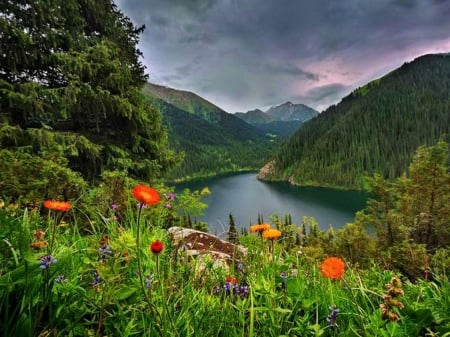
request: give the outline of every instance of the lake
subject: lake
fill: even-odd
[[[256,179],[256,173],[252,172],[226,176],[222,176],[191,181],[177,184],[175,190],[179,192],[186,188],[193,190],[200,190],[207,186],[212,193],[201,200],[208,205],[203,216],[196,218],[209,224],[209,232],[220,235],[226,233],[229,227],[229,214],[232,213],[238,230],[244,226],[248,228],[250,224],[257,224],[258,214],[262,215],[265,222],[270,222],[269,216],[276,213],[281,217],[286,214],[291,214],[293,224],[300,224],[303,216],[310,216],[316,218],[320,228],[326,230],[332,225],[334,229],[342,228],[347,222],[353,222],[355,212],[364,208],[369,195],[365,192],[340,190],[328,188],[294,186],[284,182],[263,182]]]

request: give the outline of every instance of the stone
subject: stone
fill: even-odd
[[[237,245],[221,239],[217,236],[194,229],[178,227],[172,227],[168,229],[173,245],[181,255],[182,252],[185,256],[194,257],[200,265],[199,269],[204,271],[205,265],[210,260],[214,269],[220,267],[228,271],[231,265],[239,263],[242,258],[247,254],[247,249],[241,245]]]

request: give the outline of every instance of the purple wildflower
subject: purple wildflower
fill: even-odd
[[[99,274],[95,271],[93,274],[94,279],[93,280],[91,283],[91,285],[95,286],[99,285],[102,281],[102,279]]]
[[[42,269],[44,270],[49,268],[51,264],[55,264],[57,261],[57,259],[50,255],[48,255],[40,258],[40,269]]]
[[[329,309],[331,311],[329,315],[328,315],[326,319],[328,326],[329,327],[333,329],[333,328],[337,327],[336,320],[338,312],[339,314],[339,309],[335,306],[330,306]]]
[[[168,201],[165,205],[166,208],[168,209],[172,208],[172,204],[169,202]]]
[[[57,276],[54,280],[55,283],[64,283],[68,281],[68,279],[63,275],[61,274]]]
[[[244,284],[240,286],[240,291],[239,291],[241,298],[247,298],[249,293],[249,286],[245,284]]]
[[[111,208],[113,211],[117,210],[118,206],[117,204],[113,203],[111,206]]]
[[[112,250],[111,250],[109,245],[107,244],[105,244],[99,248],[100,256],[102,262],[106,262],[107,258],[112,254]]]
[[[232,283],[230,282],[225,282],[224,286],[224,290],[226,295],[230,295],[232,290],[233,290],[234,287]]]

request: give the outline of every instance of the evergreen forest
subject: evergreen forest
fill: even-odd
[[[263,178],[270,180],[288,180],[292,183],[302,185],[330,186],[344,188],[362,189],[366,187],[366,177],[378,173],[388,179],[393,179],[405,173],[416,149],[421,145],[434,145],[441,137],[448,139],[450,132],[450,54],[438,54],[422,56],[411,62],[407,63],[383,77],[355,90],[336,105],[330,107],[315,118],[305,123],[281,148],[272,160],[272,170]]]

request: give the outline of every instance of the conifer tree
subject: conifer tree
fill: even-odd
[[[149,180],[157,178],[175,163],[175,157],[167,148],[167,136],[161,125],[161,114],[147,104],[141,90],[148,77],[139,59],[142,55],[136,46],[144,27],[135,27],[111,0],[30,0],[20,1],[5,0],[0,3],[0,93],[1,128],[6,125],[10,126],[17,136],[14,141],[2,141],[0,147],[14,150],[20,148],[36,155],[49,148],[48,133],[57,134],[52,139],[53,145],[62,147],[72,169],[79,171],[89,180],[94,179],[105,169],[123,169],[137,177]],[[32,141],[30,135],[34,128],[41,131],[33,133],[39,141]]]
[[[227,235],[227,240],[232,243],[238,243],[239,239],[239,235],[236,229],[234,218],[231,212],[229,214],[229,229]]]

